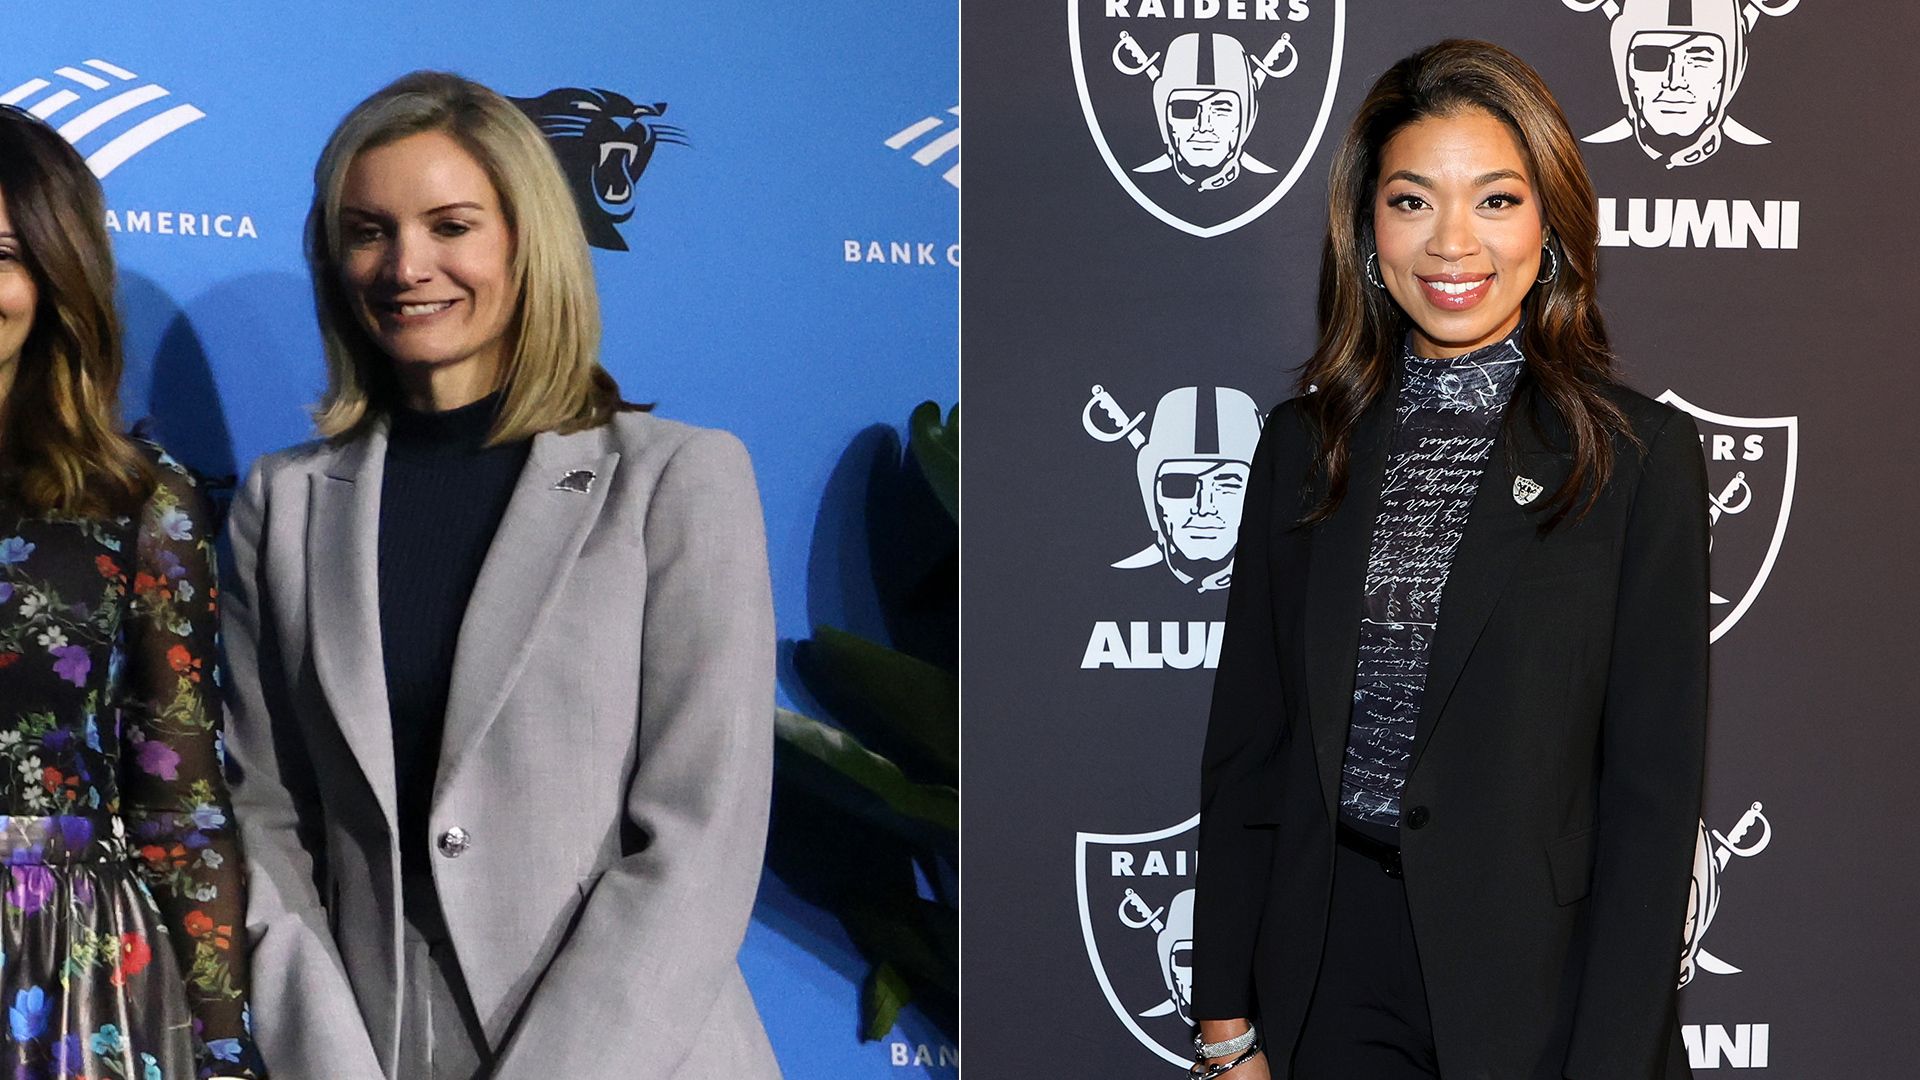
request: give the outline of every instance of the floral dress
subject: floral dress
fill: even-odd
[[[0,1004],[6,1027],[0,1042],[0,1080],[190,1080],[207,1077],[263,1077],[247,1016],[243,871],[223,771],[214,559],[206,501],[187,472],[155,447],[147,447],[161,481],[137,519],[73,519],[31,514],[0,494],[0,863],[5,889],[0,902]]]

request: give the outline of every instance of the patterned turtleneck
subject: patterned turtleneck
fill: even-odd
[[[1353,706],[1343,772],[1340,813],[1344,823],[1397,847],[1402,792],[1410,762],[1442,592],[1504,411],[1524,364],[1516,331],[1501,341],[1462,356],[1444,359],[1416,358],[1409,345],[1403,347],[1396,417],[1371,543],[1363,596]]]

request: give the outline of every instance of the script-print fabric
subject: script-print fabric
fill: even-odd
[[[1503,341],[1455,358],[1420,358],[1403,349],[1396,419],[1371,544],[1364,589],[1352,718],[1343,766],[1341,814],[1349,820],[1389,840],[1399,827],[1401,794],[1409,764],[1443,589],[1503,412],[1523,365],[1516,332]]]

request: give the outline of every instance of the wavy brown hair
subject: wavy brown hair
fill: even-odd
[[[497,444],[552,430],[570,432],[597,426],[624,409],[617,383],[598,361],[601,321],[591,257],[573,196],[542,131],[520,109],[486,86],[451,73],[424,70],[406,74],[354,107],[332,134],[315,169],[315,190],[307,221],[306,248],[328,368],[328,386],[315,414],[318,433],[329,438],[353,438],[394,407],[399,395],[393,363],[361,327],[341,279],[340,205],[348,171],[359,154],[423,132],[442,132],[453,138],[485,169],[499,197],[513,240],[510,274],[517,299],[502,376],[503,399],[489,442]]]
[[[1316,438],[1320,498],[1304,520],[1310,524],[1329,518],[1344,497],[1349,477],[1351,435],[1362,415],[1389,388],[1409,319],[1384,289],[1369,287],[1363,264],[1375,250],[1373,208],[1383,148],[1396,133],[1412,123],[1480,109],[1512,130],[1526,159],[1559,270],[1552,280],[1529,290],[1520,346],[1528,365],[1503,423],[1510,427],[1523,412],[1539,430],[1535,401],[1551,406],[1566,428],[1573,464],[1566,479],[1545,504],[1550,528],[1578,505],[1576,520],[1595,505],[1614,468],[1613,434],[1635,441],[1623,414],[1605,392],[1614,381],[1613,360],[1596,297],[1598,222],[1594,189],[1569,125],[1543,80],[1528,64],[1496,44],[1446,39],[1397,62],[1379,78],[1361,105],[1330,167],[1328,228],[1321,263],[1318,309],[1320,340],[1299,379],[1301,409]]]
[[[133,512],[152,491],[157,479],[150,464],[121,428],[118,394],[123,365],[121,326],[114,303],[115,273],[101,188],[77,151],[43,122],[13,107],[0,107],[0,194],[37,293],[36,311],[0,408],[0,460],[7,465],[9,491],[33,512],[66,516],[107,516]]]

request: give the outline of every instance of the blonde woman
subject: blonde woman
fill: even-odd
[[[733,436],[666,421],[625,403],[597,359],[598,311],[589,253],[566,184],[539,130],[498,94],[450,74],[409,74],[354,108],[331,137],[317,168],[307,245],[330,374],[314,443],[265,457],[255,466],[232,515],[236,571],[225,625],[234,683],[231,746],[246,844],[256,854],[248,926],[258,960],[257,1024],[266,1058],[281,1076],[323,1078],[763,1077],[778,1074],[736,960],[758,881],[769,796],[774,642],[760,508],[748,458]]]
[[[216,588],[207,502],[189,473],[156,447],[120,433],[121,332],[113,301],[115,275],[101,189],[78,153],[41,120],[0,105],[0,1003],[8,1018],[0,1044],[0,1075],[17,1078],[118,1076],[154,1080],[263,1076],[247,1027],[247,952],[234,930],[245,911],[244,875],[221,767]]]

